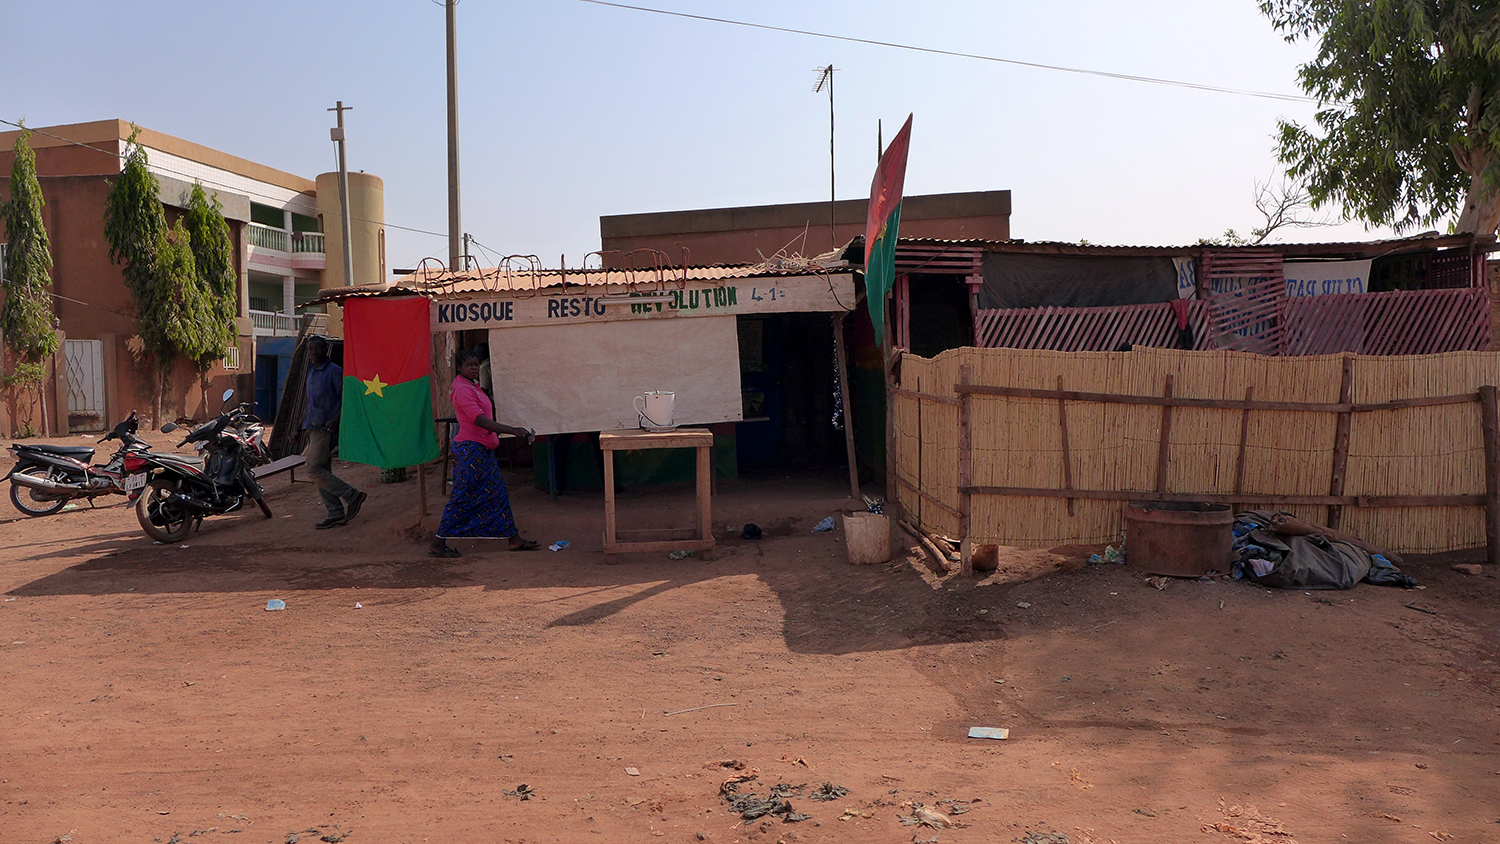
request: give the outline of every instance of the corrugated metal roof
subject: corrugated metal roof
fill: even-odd
[[[637,292],[671,288],[691,282],[708,282],[732,279],[816,275],[852,271],[845,263],[826,256],[829,260],[773,260],[755,264],[713,265],[681,268],[645,269],[593,269],[581,270],[491,268],[452,273],[445,270],[423,270],[399,277],[388,284],[369,284],[325,289],[316,301],[324,302],[359,296],[402,295],[420,293],[436,298],[455,297],[486,293],[534,292],[555,288],[564,290],[570,287],[614,289],[619,292]]]
[[[1375,257],[1403,252],[1467,247],[1476,240],[1470,235],[1445,235],[1429,233],[1410,237],[1360,242],[1304,243],[1271,243],[1254,246],[1181,245],[1112,245],[1048,241],[1004,240],[957,240],[933,238],[899,238],[898,253],[904,247],[969,249],[978,248],[987,253],[1040,254],[1111,257],[1125,256],[1158,257],[1193,255],[1206,250],[1224,252],[1272,250],[1288,258],[1303,257]],[[857,262],[863,259],[863,237],[856,237],[843,252],[844,259]]]

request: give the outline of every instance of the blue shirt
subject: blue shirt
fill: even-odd
[[[329,424],[338,422],[340,414],[343,376],[341,367],[328,360],[321,365],[309,369],[306,384],[307,407],[302,424],[302,430],[324,430]]]

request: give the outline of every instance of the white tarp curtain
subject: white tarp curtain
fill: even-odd
[[[734,315],[719,317],[670,318],[490,329],[489,345],[497,419],[503,423],[535,429],[538,434],[615,430],[639,427],[633,399],[652,389],[676,392],[673,422],[679,426],[738,421],[742,418],[738,335]]]

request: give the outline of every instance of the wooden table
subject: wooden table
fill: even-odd
[[[710,552],[715,546],[712,530],[712,490],[711,454],[714,438],[712,432],[701,428],[684,428],[666,432],[652,432],[640,429],[601,432],[599,442],[603,454],[605,509],[603,550],[606,555],[631,552],[682,551]],[[697,528],[653,530],[622,530],[617,528],[614,473],[614,453],[621,450],[697,448],[696,478]],[[685,537],[662,538],[668,534],[697,534]]]

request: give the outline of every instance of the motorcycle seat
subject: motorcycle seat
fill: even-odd
[[[64,446],[45,444],[23,444],[17,443],[18,449],[71,457],[92,457],[96,451],[95,447],[85,446]]]
[[[173,453],[152,453],[151,456],[165,461],[173,462],[200,467],[203,465],[203,459],[199,457],[190,456]]]

